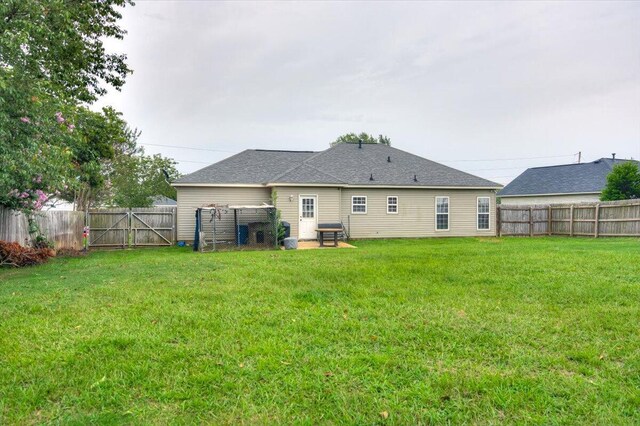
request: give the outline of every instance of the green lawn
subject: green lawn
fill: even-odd
[[[264,424],[376,424],[456,423],[640,424],[640,239],[503,238],[366,241],[356,243],[358,249],[333,250],[234,252],[199,254],[176,248],[91,253],[88,257],[56,259],[45,266],[19,270],[0,270],[0,424],[55,422],[76,424],[169,423]]]

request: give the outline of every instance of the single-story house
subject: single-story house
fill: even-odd
[[[599,200],[602,191],[606,185],[607,176],[615,165],[628,161],[638,161],[612,158],[601,158],[592,162],[529,168],[498,192],[502,204],[509,205],[518,205],[593,202]]]
[[[317,224],[342,222],[350,238],[376,238],[450,236],[495,236],[495,195],[501,185],[386,145],[376,144],[339,144],[321,152],[250,149],[175,180],[172,185],[177,189],[178,240],[192,241],[194,237],[195,209],[208,205],[257,205],[274,202],[283,220],[291,224],[291,235],[303,240],[316,238]]]

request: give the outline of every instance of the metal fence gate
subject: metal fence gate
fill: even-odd
[[[176,240],[176,207],[156,207],[154,208],[145,208],[125,209],[121,208],[88,210],[86,222],[90,229],[89,240],[89,247],[104,247],[121,248],[147,246],[172,246]]]

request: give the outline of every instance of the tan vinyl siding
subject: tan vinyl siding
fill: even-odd
[[[340,189],[327,187],[276,187],[277,197],[276,207],[281,211],[281,220],[291,223],[291,236],[298,237],[299,209],[299,195],[317,195],[317,201],[318,223],[334,223],[340,221]]]
[[[199,207],[211,204],[238,205],[248,204],[255,205],[270,202],[271,192],[270,188],[226,187],[177,187],[177,207],[178,240],[189,241],[193,241],[195,226],[195,210]]]
[[[507,197],[501,197],[501,204],[506,205],[520,205],[543,204],[574,203],[599,201],[600,195],[599,193],[595,194],[571,194],[549,195],[529,196]]]
[[[462,190],[392,189],[354,189],[350,188],[342,190],[341,202],[342,206],[342,222],[349,228],[350,238],[377,238],[445,236],[495,236],[495,192],[491,190]],[[449,231],[435,231],[435,200],[436,196],[449,196]],[[477,197],[490,197],[490,230],[477,230]],[[351,196],[367,196],[367,214],[351,214]],[[387,196],[398,196],[398,214],[387,214]]]
[[[298,236],[299,210],[299,195],[317,195],[318,223],[342,221],[348,228],[351,238],[381,238],[445,236],[482,236],[495,235],[495,192],[490,190],[364,189],[319,187],[276,187],[277,197],[276,207],[281,211],[281,218],[291,224],[291,236]],[[258,204],[270,202],[271,188],[221,187],[177,187],[178,213],[178,240],[192,241],[195,225],[195,209],[211,203],[224,204]],[[435,196],[449,196],[449,231],[435,231]],[[490,230],[477,230],[477,198],[480,196],[490,197]],[[367,196],[367,214],[351,214],[351,196]],[[398,196],[398,214],[387,214],[387,196]]]

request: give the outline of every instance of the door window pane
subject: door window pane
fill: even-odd
[[[302,217],[305,218],[314,218],[315,211],[314,206],[315,199],[313,198],[302,198]]]

